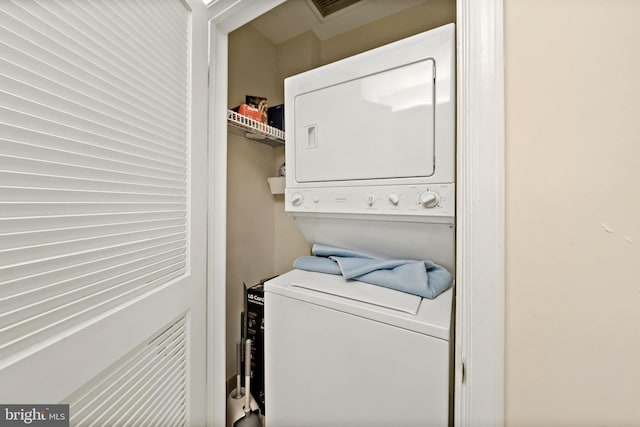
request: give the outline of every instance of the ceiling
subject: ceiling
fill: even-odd
[[[325,40],[387,16],[428,1],[429,0],[363,0],[324,18],[318,12],[308,0],[288,0],[251,22],[252,26],[263,35],[275,44],[279,44],[307,31],[312,30],[320,40]]]

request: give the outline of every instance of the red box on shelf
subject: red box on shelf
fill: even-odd
[[[262,122],[262,114],[261,110],[253,106],[246,104],[242,104],[239,106],[238,113],[240,114],[250,118],[259,122]]]

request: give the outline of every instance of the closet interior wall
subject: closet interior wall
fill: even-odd
[[[227,262],[227,339],[226,370],[228,378],[233,376],[235,368],[234,361],[235,341],[239,338],[240,324],[240,313],[243,309],[243,282],[249,285],[269,277],[289,271],[295,258],[309,254],[310,246],[303,238],[295,223],[284,211],[284,199],[282,195],[271,195],[266,177],[278,176],[278,169],[284,161],[284,147],[273,147],[250,140],[237,131],[229,130],[228,135]],[[313,31],[308,31],[277,45],[258,32],[250,23],[229,34],[229,70],[228,107],[232,108],[244,102],[246,95],[267,96],[270,107],[284,102],[284,78],[455,21],[456,15],[455,0],[430,0],[418,6],[399,12],[325,40],[318,39]]]

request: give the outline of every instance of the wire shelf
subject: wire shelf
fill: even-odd
[[[265,124],[230,110],[227,111],[227,120],[228,124],[247,132],[245,136],[249,139],[275,146],[283,145],[285,141],[285,132],[281,130]]]

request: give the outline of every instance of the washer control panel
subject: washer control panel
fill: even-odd
[[[412,215],[425,216],[448,216],[453,217],[455,213],[455,193],[454,184],[426,184],[422,185],[386,186],[300,188],[296,189],[286,188],[285,193],[285,210],[289,212],[310,212],[333,213],[368,214]]]

